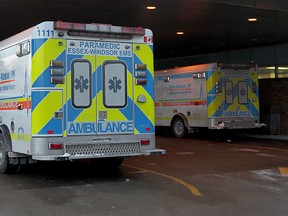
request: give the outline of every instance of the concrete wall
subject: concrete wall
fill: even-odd
[[[260,96],[260,106],[261,122],[267,123],[268,127],[267,130],[272,134],[288,135],[288,79],[263,79],[259,80]]]

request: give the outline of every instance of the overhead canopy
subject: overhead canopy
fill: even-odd
[[[156,59],[186,56],[244,48],[280,44],[288,42],[288,0],[282,0],[176,0],[167,0],[163,1],[155,0],[123,0],[119,1],[111,0],[100,1],[90,0],[42,0],[10,1],[6,0],[1,2],[1,19],[0,26],[1,30],[0,41],[43,21],[52,20],[50,21],[59,20],[83,23],[101,23],[110,24],[118,26],[128,26],[150,28],[154,34],[154,49]],[[155,10],[147,10],[146,6],[156,6]],[[247,18],[257,18],[257,21],[249,22]],[[176,32],[183,32],[178,36]]]

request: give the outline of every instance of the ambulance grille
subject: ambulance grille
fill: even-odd
[[[70,156],[70,158],[93,158],[102,157],[109,156],[107,157],[121,156],[125,156],[140,155],[141,151],[140,147],[140,143],[136,142],[138,143],[115,143],[87,144],[81,145],[67,144],[66,147],[66,151]]]

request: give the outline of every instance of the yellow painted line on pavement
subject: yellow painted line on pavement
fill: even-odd
[[[148,171],[144,170],[137,170],[139,171],[130,172],[128,173],[133,174],[146,173],[148,173]]]
[[[187,188],[191,191],[194,196],[202,196],[202,195],[197,188],[190,184],[178,178],[165,174],[154,171],[141,168],[125,164],[122,165],[128,167],[143,171],[147,172],[164,177],[172,180],[178,183]]]
[[[280,172],[283,177],[288,177],[288,167],[278,167]]]

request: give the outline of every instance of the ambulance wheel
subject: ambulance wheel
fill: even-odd
[[[13,165],[9,164],[9,160],[8,153],[6,149],[5,142],[4,144],[4,139],[2,134],[0,134],[0,173],[4,174],[9,173],[13,173],[17,171],[19,166],[20,165]]]
[[[187,129],[185,125],[183,120],[180,118],[178,118],[173,121],[172,128],[174,136],[178,138],[182,138],[186,136],[187,134]]]
[[[0,137],[0,173],[6,173],[6,172],[8,165],[8,155],[5,149],[3,136],[1,134]]]

